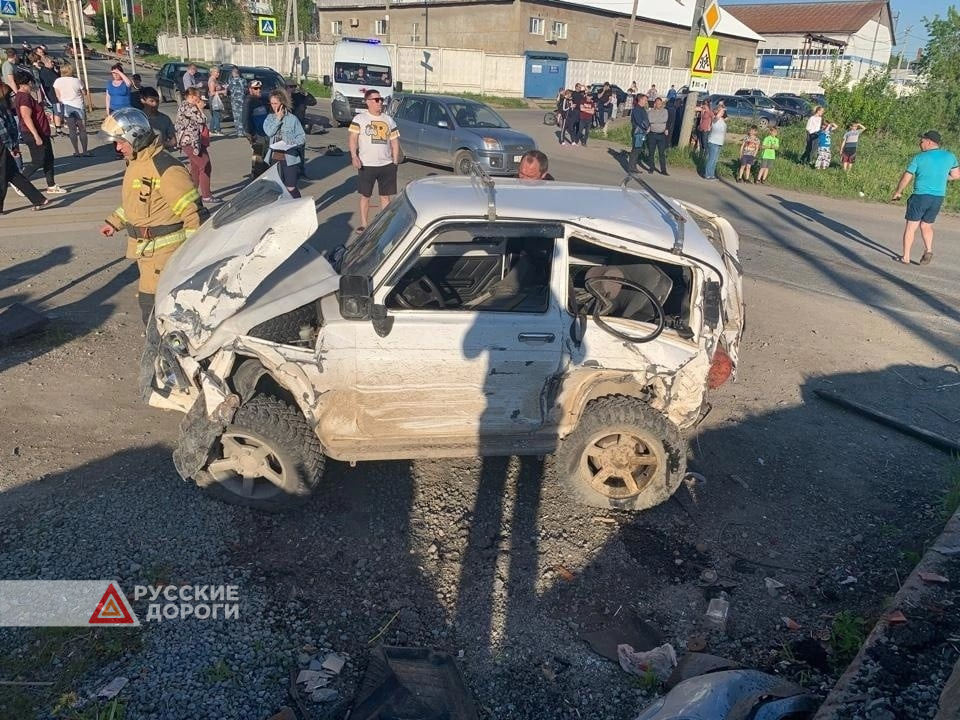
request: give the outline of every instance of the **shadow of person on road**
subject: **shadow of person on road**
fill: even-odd
[[[891,257],[899,257],[886,247],[865,236],[858,230],[836,220],[825,214],[819,209],[801,202],[788,200],[776,194],[771,194],[770,197],[779,202],[783,209],[795,215],[823,226],[829,230],[854,241],[866,247]]]
[[[74,258],[74,252],[72,246],[60,246],[50,250],[38,257],[27,260],[5,268],[0,268],[0,291],[25,281],[55,267],[69,263]]]

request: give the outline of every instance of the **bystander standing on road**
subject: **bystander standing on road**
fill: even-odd
[[[262,83],[258,80],[252,80],[249,85],[249,93],[244,100],[240,123],[244,133],[251,147],[251,179],[256,178],[266,170],[267,166],[264,160],[267,150],[267,141],[264,131],[264,123],[266,118],[270,113],[270,106],[267,98],[262,96]]]
[[[524,153],[518,166],[518,178],[521,180],[546,180],[551,181],[555,178],[548,172],[549,164],[548,157],[542,151],[536,150],[531,150]]]
[[[203,85],[203,81],[199,78],[197,73],[198,69],[195,64],[191,63],[188,67],[181,80],[182,90],[185,91],[194,87],[201,89]]]
[[[244,101],[247,90],[247,84],[245,79],[241,76],[238,68],[234,66],[231,71],[230,77],[227,82],[227,90],[231,106],[233,118],[235,134],[238,137],[243,137],[245,133],[242,120],[243,116]]]
[[[202,202],[209,204],[215,204],[221,201],[212,196],[211,189],[212,164],[208,150],[210,138],[203,109],[204,101],[199,88],[192,87],[184,91],[184,99],[179,107],[174,125],[177,144],[189,161],[190,175],[194,183],[200,190]]]
[[[69,138],[74,151],[74,157],[90,157],[92,153],[88,152],[88,140],[85,103],[86,90],[79,78],[75,77],[73,66],[65,62],[60,69],[61,76],[54,81],[53,86],[58,102],[62,105],[63,116],[68,128]]]
[[[904,264],[910,264],[910,255],[916,232],[919,227],[925,250],[920,260],[921,265],[930,264],[933,256],[934,223],[946,194],[948,181],[960,179],[960,170],[956,156],[951,152],[940,147],[942,140],[939,131],[931,130],[924,133],[919,140],[921,152],[914,156],[903,174],[893,195],[892,200],[899,200],[908,185],[913,181],[913,192],[907,202],[902,254],[899,260]]]
[[[127,107],[104,119],[101,132],[107,140],[116,143],[127,162],[121,188],[121,204],[106,220],[100,231],[103,236],[112,237],[117,231],[126,230],[128,234],[126,258],[137,260],[139,273],[138,296],[143,322],[146,323],[152,310],[159,276],[168,260],[184,241],[200,227],[204,213],[199,194],[187,171],[177,159],[165,151],[143,112]]]
[[[16,50],[12,48],[8,48],[5,52],[5,58],[0,69],[0,80],[7,85],[10,89],[16,88],[16,81],[14,75],[16,70],[17,60],[17,54]]]
[[[211,68],[210,75],[208,81],[207,93],[211,113],[210,128],[211,135],[218,136],[222,136],[221,120],[224,107],[224,97],[226,96],[227,90],[220,80],[220,68]]]
[[[292,112],[291,99],[285,90],[278,88],[270,92],[269,101],[272,112],[264,121],[264,131],[269,143],[268,163],[276,162],[279,166],[280,175],[287,190],[294,198],[302,197],[297,187],[297,180],[303,167],[306,136],[302,123]]]
[[[159,111],[160,98],[156,88],[146,86],[141,89],[141,96],[144,107],[143,111],[151,127],[155,132],[162,146],[168,150],[177,150],[175,128],[172,120],[166,115]]]
[[[848,128],[843,137],[843,142],[841,152],[841,163],[843,171],[849,171],[855,162],[860,134],[865,130],[865,126],[856,122],[848,124]]]
[[[133,83],[132,79],[125,75],[122,64],[116,62],[111,68],[111,77],[106,86],[105,103],[105,111],[107,115],[111,114],[123,108],[132,107],[131,96]]]
[[[355,114],[349,128],[349,147],[352,164],[358,171],[358,181],[360,220],[357,232],[364,232],[368,223],[369,205],[375,183],[378,191],[382,210],[397,192],[397,168],[400,156],[400,137],[395,121],[383,112],[383,98],[378,90],[368,89],[363,97],[368,110]]]
[[[32,183],[21,174],[17,160],[19,156],[19,129],[16,117],[10,107],[9,98],[12,90],[4,83],[0,83],[0,215],[5,214],[4,205],[8,186],[12,184],[19,194],[24,195],[37,211],[50,202]]]
[[[726,121],[726,111],[725,107],[719,107],[714,114],[714,118],[710,132],[707,139],[708,148],[707,157],[704,168],[704,179],[711,180],[716,180],[716,168],[725,140],[727,126]]]
[[[46,193],[51,194],[62,194],[67,191],[56,184],[54,170],[54,155],[50,132],[50,124],[43,106],[31,94],[32,75],[25,71],[19,70],[14,74],[18,85],[13,101],[19,117],[21,140],[30,151],[30,162],[23,164],[22,174],[29,180],[38,170],[43,170],[47,184]]]
[[[700,104],[700,108],[697,123],[697,140],[702,160],[706,157],[709,132],[712,126],[714,118],[713,110],[707,100],[703,100]]]
[[[761,145],[760,166],[757,176],[757,181],[764,185],[769,174],[770,169],[773,165],[780,146],[780,140],[778,136],[779,131],[776,126],[768,127],[768,134],[763,140]]]
[[[628,172],[636,172],[643,163],[643,151],[646,146],[646,137],[650,127],[647,105],[647,99],[644,94],[635,95],[635,103],[630,115],[631,127],[631,149],[628,161]],[[652,157],[650,161],[652,168]]]
[[[761,142],[758,135],[758,127],[755,125],[751,125],[747,135],[743,138],[740,149],[740,164],[736,181],[738,184],[742,180],[746,182],[750,182],[751,169],[760,151]]]
[[[58,99],[54,87],[54,83],[60,76],[59,70],[54,63],[53,58],[45,54],[40,59],[41,65],[39,72],[38,83],[42,101],[53,120],[54,126],[52,134],[58,136],[64,134],[62,127],[63,121],[63,108],[61,103]]]
[[[562,118],[562,122],[560,134],[560,145],[573,145],[579,133],[579,110],[573,98],[573,92],[569,89],[564,92],[563,102],[561,106]]]
[[[649,129],[647,135],[647,140],[649,156],[649,172],[654,173],[655,154],[659,158],[660,174],[668,175],[666,167],[666,152],[667,142],[670,130],[669,125],[670,116],[668,111],[664,106],[663,98],[657,97],[654,101],[654,107],[647,112],[649,123]]]
[[[590,131],[593,125],[596,109],[596,104],[592,95],[588,92],[584,92],[579,106],[579,124],[580,133],[579,142],[583,147],[587,146]]]
[[[811,161],[813,150],[819,139],[819,134],[822,127],[824,108],[821,106],[816,106],[812,114],[807,120],[805,128],[807,135],[805,148],[799,159],[799,163],[806,163]]]

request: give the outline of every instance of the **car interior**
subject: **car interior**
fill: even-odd
[[[515,233],[491,234],[489,225],[453,228],[441,232],[428,243],[413,264],[403,272],[386,299],[386,307],[397,310],[439,309],[444,310],[542,313],[547,311],[549,304],[549,290],[554,238],[540,236],[532,226],[527,236]]]

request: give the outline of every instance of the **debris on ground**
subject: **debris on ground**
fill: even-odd
[[[921,571],[917,573],[921,581],[934,584],[945,584],[949,583],[949,579],[946,577],[937,573]]]
[[[770,577],[765,577],[764,581],[767,593],[772,597],[776,597],[779,595],[779,591],[785,587],[786,585]]]
[[[791,631],[797,631],[801,629],[801,625],[796,621],[789,617],[784,616],[781,619],[787,629]]]
[[[741,669],[741,663],[711,654],[696,652],[687,652],[679,661],[677,666],[663,685],[669,690],[682,682],[691,678],[723,670]]]
[[[0,348],[22,337],[39,332],[45,328],[50,321],[47,317],[29,308],[21,303],[15,302],[0,312]]]
[[[350,714],[351,720],[388,720],[392,718],[403,718],[407,720],[432,720],[439,717],[448,720],[478,720],[478,714],[473,700],[467,689],[459,668],[450,654],[425,648],[381,647],[372,650],[366,674]]]
[[[622,606],[610,614],[593,612],[577,618],[578,634],[597,654],[614,662],[619,662],[618,645],[626,644],[637,650],[644,651],[653,649],[663,643],[663,637],[656,628],[640,619],[632,609]]]
[[[722,631],[726,628],[726,623],[729,610],[729,601],[726,592],[721,592],[719,596],[710,600],[705,616],[705,620],[708,626]]]
[[[104,699],[109,700],[115,697],[129,682],[128,678],[118,676],[109,683],[100,689],[96,696],[99,699]]]
[[[294,711],[288,706],[284,706],[275,714],[267,720],[297,720],[297,717]]]
[[[765,720],[801,720],[812,716],[819,704],[819,699],[805,692],[800,686],[777,677],[753,670],[738,669],[719,671],[685,680],[677,685],[665,696],[657,700],[642,711],[634,720],[730,720],[747,717],[761,717]]]
[[[669,678],[677,662],[676,652],[671,644],[667,643],[649,651],[635,651],[630,645],[622,644],[617,647],[620,667],[626,672],[644,678],[652,676],[661,682]]]

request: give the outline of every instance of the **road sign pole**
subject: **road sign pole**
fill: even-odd
[[[684,110],[682,118],[679,142],[683,148],[689,145],[694,124],[698,94],[690,88],[686,98]],[[705,5],[705,0],[697,0],[694,10],[690,34],[691,41],[695,46],[701,20]]]

